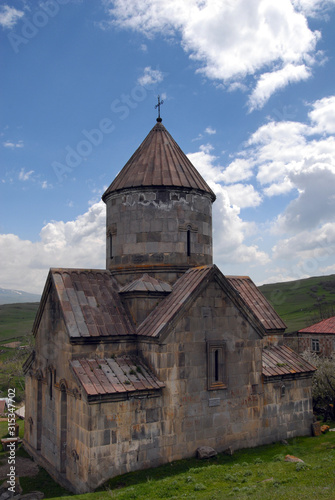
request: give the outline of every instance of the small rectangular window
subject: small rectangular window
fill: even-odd
[[[221,341],[207,341],[207,352],[208,390],[223,389],[227,387],[226,381],[225,364],[225,343]]]
[[[312,347],[312,351],[315,352],[320,352],[320,350],[319,339],[311,339],[312,346],[310,347]]]

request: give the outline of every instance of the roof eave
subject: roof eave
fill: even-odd
[[[49,294],[52,284],[52,271],[50,268],[46,281],[40,301],[38,309],[36,313],[36,314],[32,328],[32,332],[35,338],[43,315],[44,310]]]
[[[88,404],[95,404],[104,403],[125,401],[133,399],[149,399],[162,396],[162,387],[158,389],[154,389],[139,391],[141,390],[123,392],[112,394],[107,394],[89,395],[85,394]]]
[[[206,195],[210,197],[212,204],[216,199],[216,195],[209,187],[208,190],[203,190],[199,188],[183,186],[174,185],[170,184],[162,185],[153,184],[151,185],[125,186],[121,188],[110,189],[111,186],[104,192],[101,198],[104,203],[106,203],[109,197],[115,194],[116,195],[121,194],[122,192],[150,190],[166,189],[175,190],[187,191],[191,193],[197,193],[201,195]]]

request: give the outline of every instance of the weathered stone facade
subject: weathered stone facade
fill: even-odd
[[[199,446],[210,446],[219,451],[254,446],[309,433],[312,421],[311,378],[313,367],[282,345],[285,326],[248,277],[226,277],[212,263],[211,203],[216,197],[185,159],[162,125],[157,124],[132,159],[129,167],[145,164],[145,156],[161,160],[154,167],[170,174],[171,184],[163,187],[163,174],[149,185],[138,177],[138,169],[132,177],[131,170],[118,177],[104,195],[107,206],[107,270],[54,269],[50,271],[34,326],[36,342],[35,353],[26,362],[26,412],[25,447],[64,486],[79,493],[93,490],[112,476],[193,456]]]
[[[105,198],[107,209],[107,257],[106,267],[111,270],[116,271],[119,281],[125,283],[144,272],[149,272],[153,275],[171,283],[175,282],[176,278],[187,269],[196,265],[205,265],[212,264],[212,200],[209,194],[190,189],[175,188],[170,190],[162,189],[142,188],[123,191],[109,194]]]

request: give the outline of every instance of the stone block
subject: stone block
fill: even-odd
[[[146,410],[146,423],[147,423],[160,422],[161,410],[158,406],[157,408],[153,408],[149,409]]]
[[[216,450],[211,447],[207,446],[204,446],[200,447],[196,450],[197,456],[200,459],[206,459],[211,458],[217,456],[217,454]]]

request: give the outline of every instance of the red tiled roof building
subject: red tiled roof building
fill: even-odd
[[[335,354],[335,316],[334,316],[307,327],[298,331],[298,348],[299,352],[310,351],[324,356],[329,357]]]

